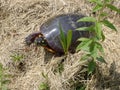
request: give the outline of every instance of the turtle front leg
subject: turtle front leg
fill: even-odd
[[[34,43],[35,38],[38,37],[40,37],[38,36],[42,34],[39,32],[35,32],[37,33],[33,33],[29,35],[25,38],[25,42],[28,46],[32,44],[33,43]]]

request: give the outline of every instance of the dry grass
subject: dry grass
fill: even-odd
[[[31,0],[0,0],[0,62],[5,66],[9,68],[9,73],[13,75],[11,79],[11,83],[9,84],[9,88],[12,90],[38,90],[38,88],[39,84],[45,81],[46,81],[41,74],[42,73],[48,74],[48,82],[50,86],[50,90],[74,90],[74,86],[73,82],[83,82],[87,85],[87,89],[90,90],[120,90],[120,56],[120,22],[120,16],[115,13],[111,13],[110,18],[109,18],[116,26],[118,30],[117,34],[114,32],[105,27],[104,28],[104,32],[106,36],[106,39],[103,45],[105,49],[105,54],[106,52],[105,58],[108,63],[107,65],[101,64],[98,65],[97,73],[88,80],[85,80],[84,75],[84,70],[82,73],[82,67],[88,62],[80,62],[79,60],[82,54],[82,52],[76,53],[73,55],[70,54],[64,62],[64,70],[61,75],[58,73],[55,74],[53,71],[57,68],[58,63],[61,63],[62,58],[64,57],[55,57],[52,55],[44,51],[44,50],[41,46],[37,51],[35,48],[31,47],[29,48],[24,45],[24,41],[25,37],[31,33],[39,30],[40,25],[46,21],[48,19],[56,15],[64,13],[82,13],[89,16],[91,11],[91,4],[88,3],[84,0]],[[23,54],[24,58],[19,62],[17,64],[13,62],[11,57],[10,57],[14,52],[16,53]],[[120,7],[120,1],[116,0],[114,4],[118,7]]]

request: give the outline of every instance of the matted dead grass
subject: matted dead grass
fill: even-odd
[[[88,16],[91,15],[91,11],[92,5],[86,1],[84,0],[0,0],[0,61],[4,66],[9,68],[8,71],[13,77],[11,77],[11,82],[8,87],[12,90],[38,90],[38,86],[43,82],[46,82],[45,78],[41,75],[43,74],[41,73],[48,74],[48,81],[50,88],[50,90],[75,90],[75,84],[73,83],[83,83],[88,86],[87,87],[88,90],[120,90],[120,52],[120,19],[120,15],[117,14],[112,12],[110,16],[110,21],[114,23],[118,30],[118,34],[112,31],[105,27],[104,28],[104,32],[106,36],[106,39],[104,43],[103,41],[103,45],[105,49],[105,58],[108,64],[107,65],[99,63],[98,62],[98,67],[97,71],[98,71],[95,75],[90,78],[90,80],[85,79],[84,75],[83,66],[85,67],[85,63],[88,63],[86,62],[80,62],[79,60],[82,54],[82,52],[76,53],[72,55],[70,53],[64,62],[62,62],[62,61],[64,57],[55,57],[49,53],[45,52],[43,48],[41,47],[38,49],[32,47],[28,48],[25,46],[24,41],[25,37],[31,33],[39,30],[39,27],[48,19],[60,14],[67,13],[80,13],[84,14]],[[11,57],[10,56],[14,54],[15,53],[16,53],[24,55],[24,58],[19,62],[15,63],[13,62]],[[64,70],[61,74],[61,76],[59,73],[55,73],[54,71],[57,67],[58,63],[63,63],[64,65]],[[120,7],[120,1],[117,0],[113,3],[118,7]]]

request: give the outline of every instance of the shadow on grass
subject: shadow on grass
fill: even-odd
[[[43,51],[45,51],[44,62],[46,64],[51,60],[54,55],[54,54],[49,52],[45,50]]]
[[[109,73],[106,77],[104,74],[103,76],[101,72],[101,76],[100,74],[98,79],[97,77],[97,83],[96,87],[100,87],[100,90],[107,90],[105,89],[110,90],[120,90],[120,72],[119,74],[116,70],[116,64],[113,60],[113,62],[110,67],[109,69]]]

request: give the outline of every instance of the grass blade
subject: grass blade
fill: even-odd
[[[67,52],[69,48],[70,47],[72,38],[72,30],[69,30],[67,34]]]
[[[62,45],[64,52],[66,52],[67,45],[66,38],[61,25],[59,23],[60,31],[60,41]]]

